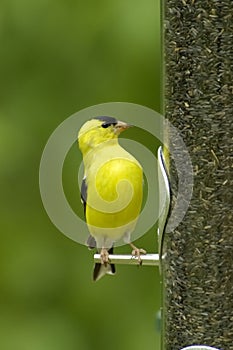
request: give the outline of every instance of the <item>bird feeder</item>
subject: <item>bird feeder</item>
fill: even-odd
[[[163,7],[165,66],[165,116],[180,132],[188,150],[192,163],[194,178],[193,195],[185,218],[173,232],[166,232],[164,238],[162,267],[163,275],[164,294],[163,317],[163,350],[193,349],[217,349],[228,350],[233,349],[233,216],[233,98],[233,4],[231,0],[216,1],[212,0],[166,0]],[[170,180],[173,203],[175,205],[177,194],[176,171],[171,161],[170,172]],[[171,147],[177,148],[176,141],[170,138]],[[182,151],[179,159],[182,163]],[[207,344],[201,346],[191,344]]]

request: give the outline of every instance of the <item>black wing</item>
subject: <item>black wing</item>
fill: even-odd
[[[81,200],[83,204],[84,208],[84,214],[86,217],[86,210],[87,194],[87,186],[85,178],[85,176],[82,181],[81,190]]]
[[[87,186],[86,181],[84,176],[81,187],[81,200],[83,204],[84,208],[84,214],[86,218],[86,211],[87,193]],[[93,236],[89,235],[89,236],[86,243],[89,249],[92,249],[96,247],[96,242]]]

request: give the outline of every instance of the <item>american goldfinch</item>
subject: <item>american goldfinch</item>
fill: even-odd
[[[100,252],[101,262],[95,264],[93,275],[94,280],[100,279],[104,274],[115,274],[115,266],[109,261],[109,254],[112,254],[114,242],[123,239],[125,243],[129,243],[133,249],[132,255],[137,256],[140,264],[140,254],[146,254],[145,250],[136,248],[131,242],[130,236],[134,229],[141,209],[143,190],[143,171],[139,162],[118,143],[118,138],[119,134],[131,126],[112,117],[106,116],[100,116],[86,122],[81,128],[78,135],[78,143],[83,156],[84,168],[84,176],[81,189],[81,196],[84,207],[84,211],[86,220],[90,234],[87,243],[90,249],[95,248]]]

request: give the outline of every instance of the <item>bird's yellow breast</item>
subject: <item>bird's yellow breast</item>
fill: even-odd
[[[99,166],[92,168],[87,179],[88,193],[87,197],[86,218],[88,225],[95,226],[101,228],[114,228],[126,225],[137,218],[140,213],[143,193],[142,189],[143,179],[143,174],[142,169],[138,162],[131,156],[132,158],[120,157],[108,160]]]

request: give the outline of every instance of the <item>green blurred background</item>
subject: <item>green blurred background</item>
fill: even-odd
[[[99,103],[114,101],[125,101],[144,105],[160,111],[160,23],[159,0],[119,0],[115,1],[73,0],[2,0],[0,6],[0,37],[1,41],[0,66],[1,87],[0,96],[1,227],[0,258],[0,292],[1,296],[0,327],[0,350],[55,350],[130,349],[159,349],[159,334],[156,323],[156,317],[160,304],[159,272],[157,268],[148,267],[118,266],[116,277],[107,277],[94,284],[91,279],[93,261],[92,254],[87,248],[70,240],[59,232],[49,220],[41,202],[38,183],[39,162],[45,144],[52,131],[66,118],[80,109]],[[154,229],[140,240],[139,244],[152,253],[156,248],[156,234]],[[117,251],[129,252],[128,247],[121,247]],[[73,190],[72,180],[68,192]],[[78,192],[76,205],[80,205]]]

